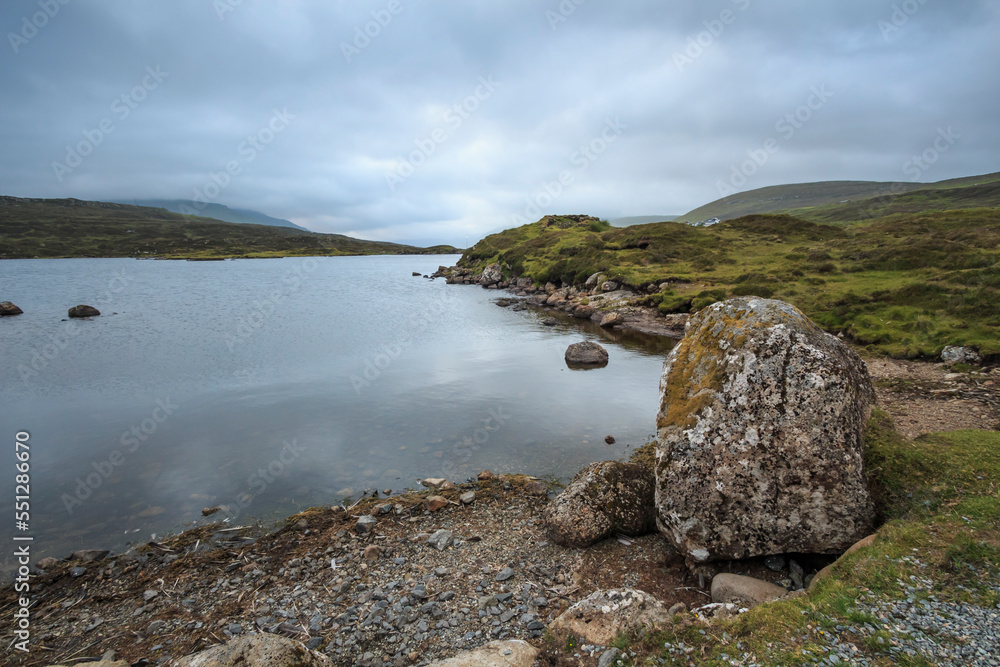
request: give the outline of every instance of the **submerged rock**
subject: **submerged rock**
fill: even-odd
[[[101,314],[99,310],[91,306],[82,304],[71,308],[67,311],[70,318],[82,318],[99,316]]]
[[[602,366],[607,365],[609,357],[605,348],[598,344],[588,341],[571,344],[567,349],[565,355],[565,360],[569,365],[588,366]]]
[[[2,301],[0,304],[0,317],[18,315],[23,313],[22,309],[21,309],[10,301]]]
[[[742,297],[714,304],[691,317],[685,337],[668,355],[661,380],[661,405],[658,417],[656,505],[661,529],[691,561],[700,562],[787,553],[839,553],[872,530],[874,511],[863,467],[863,436],[874,395],[866,365],[850,348],[821,330],[793,306],[781,301]]]
[[[614,461],[593,463],[581,470],[570,483],[543,511],[543,522],[547,533],[553,542],[567,547],[582,548],[620,532],[634,537],[655,531],[654,487],[655,481],[653,473],[645,466]]]

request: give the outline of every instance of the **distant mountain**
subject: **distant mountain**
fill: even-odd
[[[989,186],[1000,181],[1000,172],[985,175],[953,179],[932,183],[906,182],[834,181],[771,186],[734,194],[711,202],[680,216],[676,221],[691,223],[713,218],[725,220],[753,214],[795,211],[796,216],[814,208],[857,203],[861,200],[893,199],[918,190],[936,190],[961,189],[977,186]]]
[[[458,250],[451,246],[425,248],[386,242],[367,241],[336,234],[320,234],[294,227],[226,222],[211,218],[179,214],[163,208],[70,199],[37,199],[0,196],[0,259],[80,257],[204,258],[361,255],[384,254],[452,254]]]
[[[224,205],[215,203],[203,203],[190,200],[174,199],[150,199],[146,200],[119,200],[118,203],[165,209],[169,211],[186,215],[194,215],[233,223],[256,224],[285,227],[309,231],[304,228],[284,219],[275,218],[256,211],[243,209],[234,209]]]
[[[667,222],[676,220],[679,216],[675,215],[648,215],[644,216],[635,216],[625,217],[609,220],[610,224],[614,227],[627,227],[632,225],[645,224],[659,222]]]

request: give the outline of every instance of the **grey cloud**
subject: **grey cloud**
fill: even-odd
[[[719,196],[718,183],[770,137],[779,140],[779,150],[744,184],[747,189],[791,181],[904,178],[903,163],[949,126],[962,138],[923,178],[928,181],[995,170],[1000,137],[995,118],[1000,90],[993,71],[999,55],[997,2],[843,1],[713,0],[709,2],[453,2],[235,2],[221,19],[210,1],[67,3],[15,52],[10,40],[39,9],[39,2],[17,0],[0,8],[5,41],[0,71],[6,102],[0,110],[0,189],[7,195],[98,198],[190,197],[235,159],[240,169],[214,200],[291,219],[311,229],[373,238],[459,245],[511,224],[534,202],[546,202],[542,212],[579,212],[605,216],[681,213]],[[114,128],[60,183],[52,167],[106,119]],[[170,73],[123,117],[115,102],[141,84],[148,66]],[[824,86],[833,94],[788,136],[777,124],[807,104],[814,88]],[[597,142],[608,120],[618,117],[628,127],[592,159],[581,159],[580,147]],[[295,117],[271,137],[264,131],[277,108]],[[501,83],[490,95],[473,101],[481,76]],[[408,161],[422,163],[399,183],[386,179]],[[548,201],[545,196],[564,171],[573,181]],[[240,148],[261,133],[270,140],[252,153]]]

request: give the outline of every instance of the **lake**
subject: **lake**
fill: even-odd
[[[541,325],[541,311],[513,311],[494,304],[502,292],[414,277],[457,262],[458,256],[380,256],[209,261],[162,261],[118,259],[9,260],[0,262],[0,300],[12,300],[25,314],[0,319],[0,417],[8,462],[0,487],[5,516],[13,515],[15,433],[30,433],[31,519],[27,534],[34,536],[33,557],[64,556],[78,548],[124,548],[196,524],[227,517],[232,525],[273,520],[311,506],[333,504],[370,490],[415,488],[425,476],[462,481],[484,469],[566,480],[591,461],[626,457],[655,433],[659,377],[671,340],[603,331],[592,323],[562,317],[555,328]],[[570,370],[562,359],[567,345],[583,340],[599,341],[611,354],[608,367],[592,370]],[[69,306],[95,305],[103,314],[91,320],[65,320]],[[201,509],[224,505],[225,511],[203,520]]]

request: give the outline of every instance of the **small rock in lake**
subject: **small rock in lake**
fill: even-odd
[[[80,304],[68,310],[68,316],[71,318],[83,318],[99,316],[101,311],[89,305]]]
[[[553,317],[547,317],[542,320],[541,323],[546,326],[555,326],[558,324],[558,320]]]
[[[209,507],[203,508],[202,513],[203,516],[209,516],[218,512],[222,510],[220,506],[216,506],[214,507]]]
[[[606,436],[604,440],[605,440],[606,444],[610,445],[615,444],[616,441],[614,437],[610,435]]]
[[[600,345],[590,341],[571,344],[567,349],[565,355],[565,360],[567,364],[571,366],[596,367],[607,366],[609,358],[607,350]]]
[[[0,302],[0,317],[18,315],[23,313],[22,309],[21,309],[10,301]]]
[[[88,549],[84,550],[77,550],[70,556],[70,560],[80,560],[84,562],[95,562],[103,559],[111,552],[107,550]]]
[[[476,477],[480,481],[485,481],[494,479],[496,476],[494,473],[488,470],[484,470]]]

